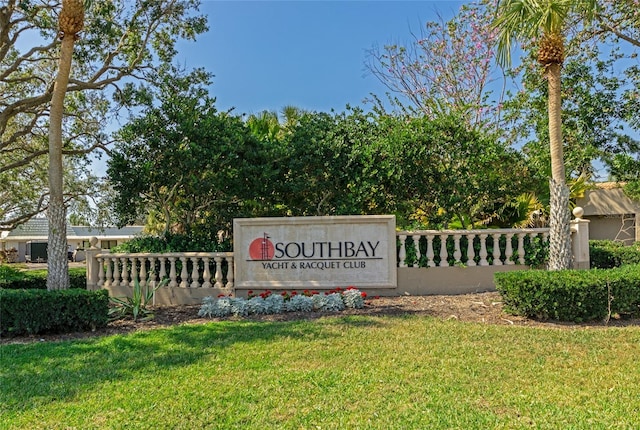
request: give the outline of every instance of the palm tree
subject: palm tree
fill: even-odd
[[[494,25],[498,33],[498,47],[497,60],[504,66],[510,66],[512,43],[517,40],[526,43],[537,42],[537,60],[543,66],[548,85],[548,113],[552,177],[550,179],[550,252],[549,269],[554,270],[571,268],[571,247],[569,201],[569,190],[567,186],[564,164],[561,113],[561,69],[564,59],[564,49],[565,45],[564,34],[567,29],[570,17],[577,15],[582,17],[586,23],[593,19],[597,6],[596,0],[499,0]]]
[[[48,269],[47,286],[48,290],[69,288],[66,228],[66,211],[63,198],[62,128],[62,120],[64,109],[64,100],[69,79],[74,45],[78,33],[84,28],[84,0],[63,0],[58,22],[59,28],[59,36],[61,40],[59,67],[53,90],[51,103],[49,133],[49,204],[48,213],[49,227],[48,236]]]

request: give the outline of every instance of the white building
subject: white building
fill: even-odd
[[[8,250],[14,248],[18,250],[17,262],[34,261],[46,261],[46,250],[48,239],[48,220],[44,218],[34,218],[12,230],[0,238],[0,249]],[[89,239],[95,236],[99,241],[97,246],[107,250],[131,239],[142,232],[143,226],[129,226],[121,228],[101,228],[81,226],[72,226],[67,221],[67,240],[70,259],[75,250],[82,250],[89,247]],[[79,251],[75,253],[79,260],[84,258],[78,257]]]

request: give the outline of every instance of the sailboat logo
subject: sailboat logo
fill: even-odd
[[[275,252],[275,248],[268,234],[264,233],[262,238],[257,238],[253,240],[249,246],[249,255],[252,260],[273,260]]]

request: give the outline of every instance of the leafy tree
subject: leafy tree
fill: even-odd
[[[157,103],[150,103],[139,115],[124,126],[118,134],[118,140],[108,162],[108,174],[116,193],[114,203],[120,224],[126,224],[151,212],[162,221],[164,233],[173,232],[190,233],[197,228],[229,228],[233,216],[249,216],[263,207],[263,196],[268,195],[269,171],[260,142],[254,138],[240,117],[217,111],[214,100],[208,96],[204,85],[208,84],[208,75],[200,70],[182,76],[175,70],[167,70],[158,77]]]
[[[498,61],[506,65],[510,64],[512,46],[514,39],[527,43],[537,40],[537,59],[543,68],[548,85],[548,113],[551,166],[550,192],[551,196],[550,231],[550,247],[549,268],[553,270],[570,268],[571,264],[571,241],[569,225],[569,192],[566,181],[563,153],[562,122],[561,117],[561,69],[565,55],[564,33],[569,23],[568,16],[572,13],[578,13],[587,20],[592,18],[596,8],[595,0],[508,0],[499,2],[495,27],[498,31]]]
[[[298,118],[297,123],[282,143],[280,165],[281,173],[277,194],[286,214],[293,215],[336,215],[359,214],[375,212],[375,204],[370,202],[371,194],[363,188],[373,183],[362,184],[365,167],[363,158],[373,155],[367,147],[375,137],[377,128],[370,114],[365,114],[359,109],[349,109],[345,112],[337,114],[312,112],[305,112]]]
[[[596,174],[594,163],[598,159],[606,163],[612,154],[636,152],[637,143],[630,132],[635,128],[631,122],[640,107],[640,100],[633,98],[634,85],[627,77],[616,72],[616,60],[620,57],[615,52],[609,57],[604,57],[596,46],[583,48],[573,44],[563,65],[562,94],[562,133],[564,141],[565,166],[568,178],[575,178],[584,175],[590,177]],[[547,105],[548,89],[545,81],[538,71],[533,59],[529,57],[524,60],[523,89],[505,104],[505,118],[514,128],[514,138],[519,140],[532,165],[544,177],[550,176],[550,158],[549,149],[540,143],[549,140]],[[539,189],[535,193],[544,196],[549,193]]]
[[[407,119],[385,118],[393,124],[382,133],[385,145],[390,156],[385,164],[386,174],[392,178],[391,194],[402,203],[402,212],[412,214],[413,218],[432,227],[448,227],[455,221],[464,229],[480,222],[490,222],[498,208],[515,198],[530,186],[530,175],[522,157],[517,152],[498,142],[495,138],[467,128],[458,117],[449,116],[431,120],[424,118],[411,118]]]
[[[458,115],[470,126],[494,127],[495,132],[499,121],[502,93],[495,94],[495,89],[506,84],[503,71],[496,65],[494,49],[496,32],[491,25],[495,9],[495,0],[486,0],[476,3],[463,5],[458,14],[448,21],[441,20],[427,22],[424,29],[418,34],[412,34],[414,40],[408,45],[391,44],[370,49],[367,67],[395,96],[390,100],[404,112],[413,115],[423,115],[431,119],[450,114]]]
[[[422,225],[447,226],[456,221],[465,227],[494,218],[496,208],[523,192],[530,184],[531,177],[520,154],[494,139],[478,131],[469,130],[459,117],[450,116],[433,119],[363,113],[361,109],[351,109],[339,114],[309,113],[302,116],[298,125],[284,143],[283,156],[280,163],[284,176],[278,195],[288,215],[320,215],[396,213],[400,225],[418,222]]]
[[[597,25],[585,30],[586,36],[596,36],[605,40],[612,37],[618,40],[624,41],[636,47],[640,47],[640,23],[638,20],[638,9],[639,5],[637,0],[599,0],[599,8],[595,16]]]
[[[159,66],[170,62],[175,54],[175,44],[179,38],[191,39],[206,30],[206,18],[192,14],[199,4],[198,0],[95,0],[87,3],[84,28],[74,47],[74,68],[71,72],[65,103],[62,149],[66,179],[64,193],[64,204],[87,192],[87,154],[106,145],[110,141],[104,132],[108,119],[114,118],[121,104],[137,103],[144,94],[143,83],[154,76]],[[47,177],[49,116],[60,49],[58,41],[58,24],[59,2],[28,0],[6,0],[0,7],[0,135],[0,229],[7,230],[46,210],[49,204],[49,191]]]

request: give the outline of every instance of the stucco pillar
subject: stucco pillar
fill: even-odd
[[[102,250],[96,246],[99,240],[95,237],[91,237],[89,242],[91,247],[85,250],[86,260],[86,270],[87,286],[87,290],[98,290],[98,284],[100,265],[96,257],[97,254],[102,253]]]
[[[581,207],[576,207],[573,211],[575,219],[570,222],[571,226],[572,238],[573,269],[590,269],[589,241],[589,220],[582,219],[584,212]]]

